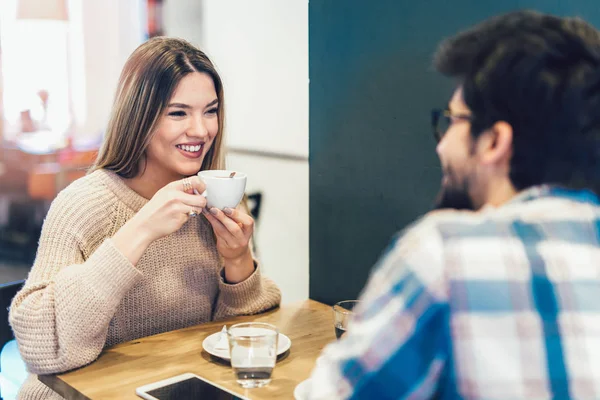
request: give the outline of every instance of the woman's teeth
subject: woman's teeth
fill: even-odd
[[[177,145],[175,146],[185,151],[192,152],[198,152],[201,148],[203,146],[199,145],[194,146],[182,145]]]

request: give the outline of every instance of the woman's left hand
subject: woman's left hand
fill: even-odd
[[[204,209],[203,213],[212,226],[216,236],[217,242],[217,250],[225,260],[226,264],[228,260],[239,260],[243,258],[252,257],[249,246],[250,240],[254,230],[254,219],[247,214],[237,209],[226,208],[222,211],[214,207],[209,210]]]

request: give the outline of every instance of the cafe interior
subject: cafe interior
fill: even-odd
[[[66,398],[139,398],[138,388],[190,372],[239,398],[260,399],[301,398],[294,390],[309,376],[325,344],[332,342],[352,303],[334,310],[335,303],[356,299],[390,237],[430,209],[441,176],[434,143],[428,133],[430,109],[446,103],[453,85],[431,70],[431,56],[440,40],[467,25],[514,8],[529,7],[560,14],[578,12],[599,23],[600,15],[593,0],[547,2],[531,1],[418,1],[191,0],[0,0],[0,350],[0,398],[14,399],[27,374],[8,321],[7,309],[33,266],[44,219],[57,194],[86,173],[95,160],[104,136],[122,66],[135,48],[153,36],[182,37],[208,54],[223,79],[227,113],[225,136],[227,170],[245,172],[248,207],[255,221],[254,248],[264,274],[274,281],[282,292],[281,306],[266,313],[211,322],[106,348],[97,360],[85,367],[55,375],[40,376],[41,381]],[[277,361],[270,384],[249,390],[236,382],[227,351],[219,347],[221,329],[236,323],[268,323],[278,328]]]

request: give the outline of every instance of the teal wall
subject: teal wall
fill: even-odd
[[[440,40],[488,17],[520,8],[531,8],[559,15],[578,15],[600,27],[600,0],[504,0],[500,1],[480,0],[310,0],[309,7],[310,142],[310,297],[328,303],[356,297],[366,281],[369,272],[393,234],[429,210],[437,193],[441,176],[430,127],[430,110],[446,105],[453,88],[452,82],[436,74],[431,67],[431,58]]]

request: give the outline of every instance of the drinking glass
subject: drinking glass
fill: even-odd
[[[245,388],[254,388],[261,387],[267,384],[271,381],[271,374],[276,362],[277,353],[278,337],[279,336],[277,327],[264,323],[242,323],[231,326],[228,330],[228,336],[230,347],[230,353],[231,363],[238,384]]]
[[[355,306],[360,302],[356,300],[347,300],[336,303],[333,307],[334,321],[334,325],[336,337],[338,340],[346,332],[349,320],[353,314],[353,310]]]

